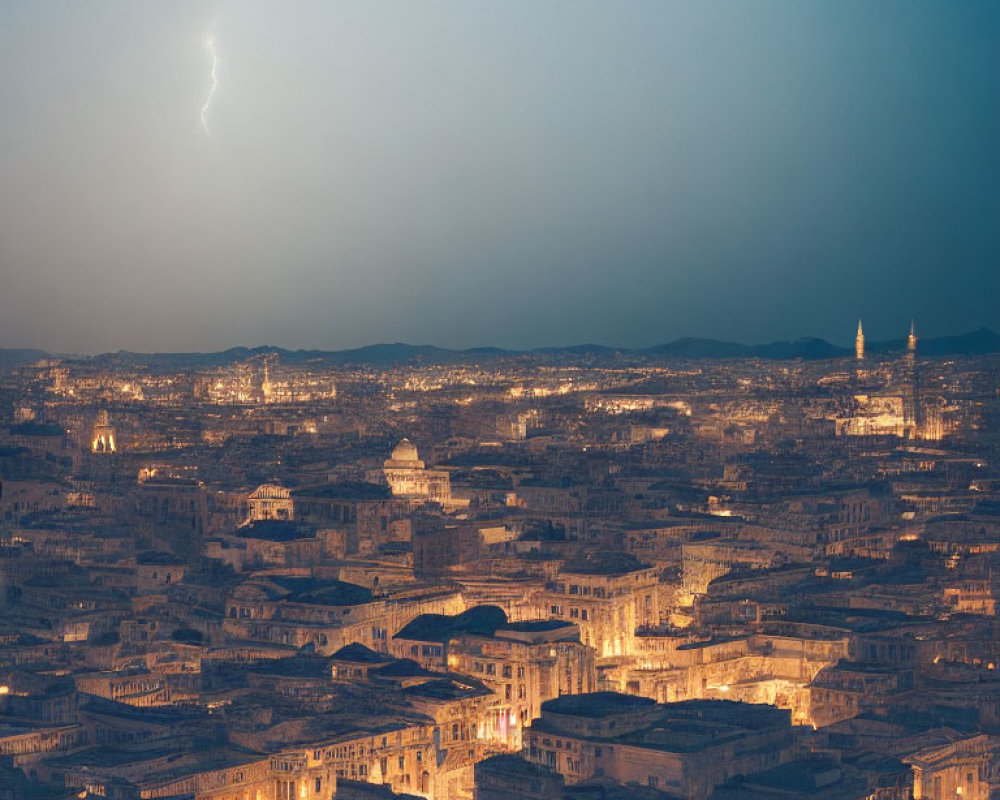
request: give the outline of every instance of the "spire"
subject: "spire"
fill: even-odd
[[[855,350],[856,358],[859,362],[864,359],[864,343],[865,345],[863,330],[861,321],[859,318],[857,334],[855,341]]]
[[[915,331],[915,323],[911,318],[911,325],[908,337],[907,338],[907,350],[911,352],[915,352],[917,347],[917,337]]]

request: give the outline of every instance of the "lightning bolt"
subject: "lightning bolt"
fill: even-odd
[[[209,54],[211,66],[210,75],[210,83],[206,98],[200,112],[200,123],[205,135],[211,137],[207,116],[211,106],[213,98],[218,86],[218,58],[215,46],[214,36],[210,33],[205,40],[205,46]]]

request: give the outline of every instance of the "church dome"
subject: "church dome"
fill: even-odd
[[[419,460],[417,449],[415,445],[407,439],[405,437],[393,450],[390,458],[383,463],[385,469],[424,469],[424,463]]]
[[[415,461],[419,460],[417,448],[409,439],[405,438],[393,449],[391,456],[391,460],[400,462]]]

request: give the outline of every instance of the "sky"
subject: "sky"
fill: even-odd
[[[127,0],[0,0],[0,347],[37,347],[60,353],[207,351],[241,345],[341,349],[377,342],[526,348],[591,342],[634,348],[694,336],[754,343],[816,335],[848,345],[861,317],[870,340],[904,336],[912,317],[924,337],[1000,326],[1000,4],[993,0],[689,0],[507,0],[503,2],[342,0],[138,3]]]

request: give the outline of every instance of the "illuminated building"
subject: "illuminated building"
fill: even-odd
[[[608,558],[564,567],[557,580],[549,584],[542,598],[544,612],[550,616],[579,626],[582,642],[594,648],[599,659],[631,654],[635,629],[641,625],[657,625],[660,620],[658,571],[627,555],[614,560],[610,553]]]
[[[247,522],[274,520],[288,521],[294,519],[294,509],[290,489],[274,484],[262,484],[247,497],[248,507],[248,515]]]
[[[417,448],[405,437],[393,450],[390,458],[383,463],[383,474],[394,496],[425,499],[447,505],[451,499],[450,477],[447,471],[427,469],[423,461],[419,459]]]
[[[108,412],[102,409],[98,414],[97,420],[94,426],[91,447],[92,452],[97,453],[113,453],[117,450],[115,430],[110,424],[109,419]]]
[[[715,787],[732,777],[765,771],[789,760],[794,746],[789,712],[769,706],[718,700],[698,700],[661,704],[649,699],[608,692],[558,697],[543,704],[541,717],[525,731],[527,760],[559,772],[570,785],[601,775],[622,784],[634,783],[693,800],[707,800]]]

